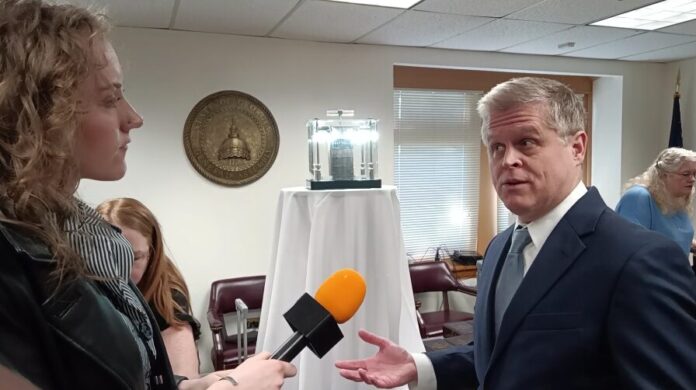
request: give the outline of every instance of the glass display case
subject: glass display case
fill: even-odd
[[[307,189],[314,189],[377,188],[381,188],[381,179],[378,179],[378,163],[377,152],[378,136],[376,119],[345,119],[354,113],[348,110],[333,110],[327,112],[327,117],[335,117],[335,119],[313,119],[307,122],[308,133],[309,167],[310,177],[307,181]]]

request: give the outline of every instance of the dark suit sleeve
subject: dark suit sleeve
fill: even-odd
[[[474,363],[474,357],[473,344],[464,346],[437,351],[426,353],[433,365],[436,377],[437,385],[437,390],[459,390],[472,388],[473,389],[477,387],[477,382]]]
[[[625,264],[617,283],[612,299],[608,320],[607,337],[623,388],[640,389],[696,389],[696,280],[683,253],[678,246],[670,241],[660,239],[646,244],[632,255]]]

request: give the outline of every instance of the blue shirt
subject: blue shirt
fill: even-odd
[[[686,212],[682,211],[667,215],[663,214],[647,189],[639,184],[628,189],[622,197],[616,207],[616,212],[630,221],[643,226],[651,230],[661,233],[677,242],[688,257],[694,233],[693,226]]]

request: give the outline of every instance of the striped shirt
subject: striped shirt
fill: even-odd
[[[133,334],[140,351],[141,359],[144,367],[146,388],[149,388],[150,364],[150,355],[154,358],[156,354],[153,338],[153,329],[143,304],[129,284],[130,273],[134,259],[133,250],[128,240],[109,224],[92,208],[77,198],[79,213],[66,221],[65,230],[71,247],[85,260],[88,271],[98,278],[94,281],[103,286],[109,292],[108,297],[121,314],[126,324]]]

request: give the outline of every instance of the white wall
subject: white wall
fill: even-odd
[[[151,208],[159,219],[173,257],[185,276],[192,294],[194,314],[202,321],[204,338],[199,346],[204,371],[209,369],[210,336],[205,317],[210,283],[216,279],[267,272],[271,250],[277,196],[282,187],[303,185],[307,170],[305,122],[331,108],[354,108],[358,117],[373,117],[381,119],[380,150],[381,176],[386,183],[392,183],[392,65],[402,64],[617,76],[622,84],[616,81],[600,84],[598,89],[609,94],[594,111],[598,118],[613,117],[613,122],[595,123],[593,176],[603,194],[610,194],[609,205],[615,204],[620,186],[616,171],[600,169],[605,164],[620,168],[621,181],[644,165],[644,153],[653,149],[656,141],[666,139],[662,134],[654,134],[669,114],[664,95],[655,93],[665,77],[665,65],[413,48],[330,44],[159,30],[122,28],[114,30],[113,39],[124,68],[127,95],[146,120],[143,128],[132,133],[133,141],[128,153],[129,171],[123,180],[113,183],[83,182],[78,193],[93,205],[107,198],[126,196],[138,198]],[[262,101],[274,115],[280,131],[280,149],[275,163],[266,175],[256,182],[242,188],[227,188],[213,184],[196,173],[186,158],[181,133],[188,113],[199,100],[211,93],[227,89],[247,92]],[[621,135],[624,142],[615,144]]]
[[[680,104],[684,146],[691,149],[696,149],[696,111],[693,107],[696,102],[696,59],[691,59],[667,64],[664,93],[669,96],[669,119],[671,122],[672,98],[675,91],[675,86],[678,72],[680,71]],[[666,128],[667,135],[669,133],[669,121]]]
[[[623,81],[621,76],[604,76],[596,79],[593,86],[592,115],[592,153],[591,176],[592,184],[601,189],[601,194],[608,205],[613,206],[618,202],[622,190],[615,185],[622,182],[621,175],[621,164],[614,163],[621,154],[622,132],[622,112],[619,110],[603,109],[607,107],[621,106],[623,99]]]
[[[654,160],[659,152],[667,147],[671,122],[672,96],[674,89],[675,78],[670,76],[668,69],[671,65],[665,64],[662,71],[644,79],[636,79],[631,82],[624,80],[623,88],[624,90],[623,97],[634,100],[625,103],[632,105],[632,110],[624,106],[622,149],[622,183],[643,172]],[[649,94],[649,97],[642,98],[637,95]],[[645,64],[646,67],[651,65]]]
[[[689,59],[668,64],[666,74],[666,83],[665,93],[669,95],[670,99],[669,115],[670,121],[667,125],[667,131],[669,131],[669,124],[671,120],[672,107],[671,103],[675,90],[675,86],[678,73],[680,73],[680,102],[682,126],[682,132],[684,147],[691,149],[696,149],[696,110],[693,108],[696,101],[696,59]],[[696,224],[696,213],[692,212],[691,218],[692,223]]]

